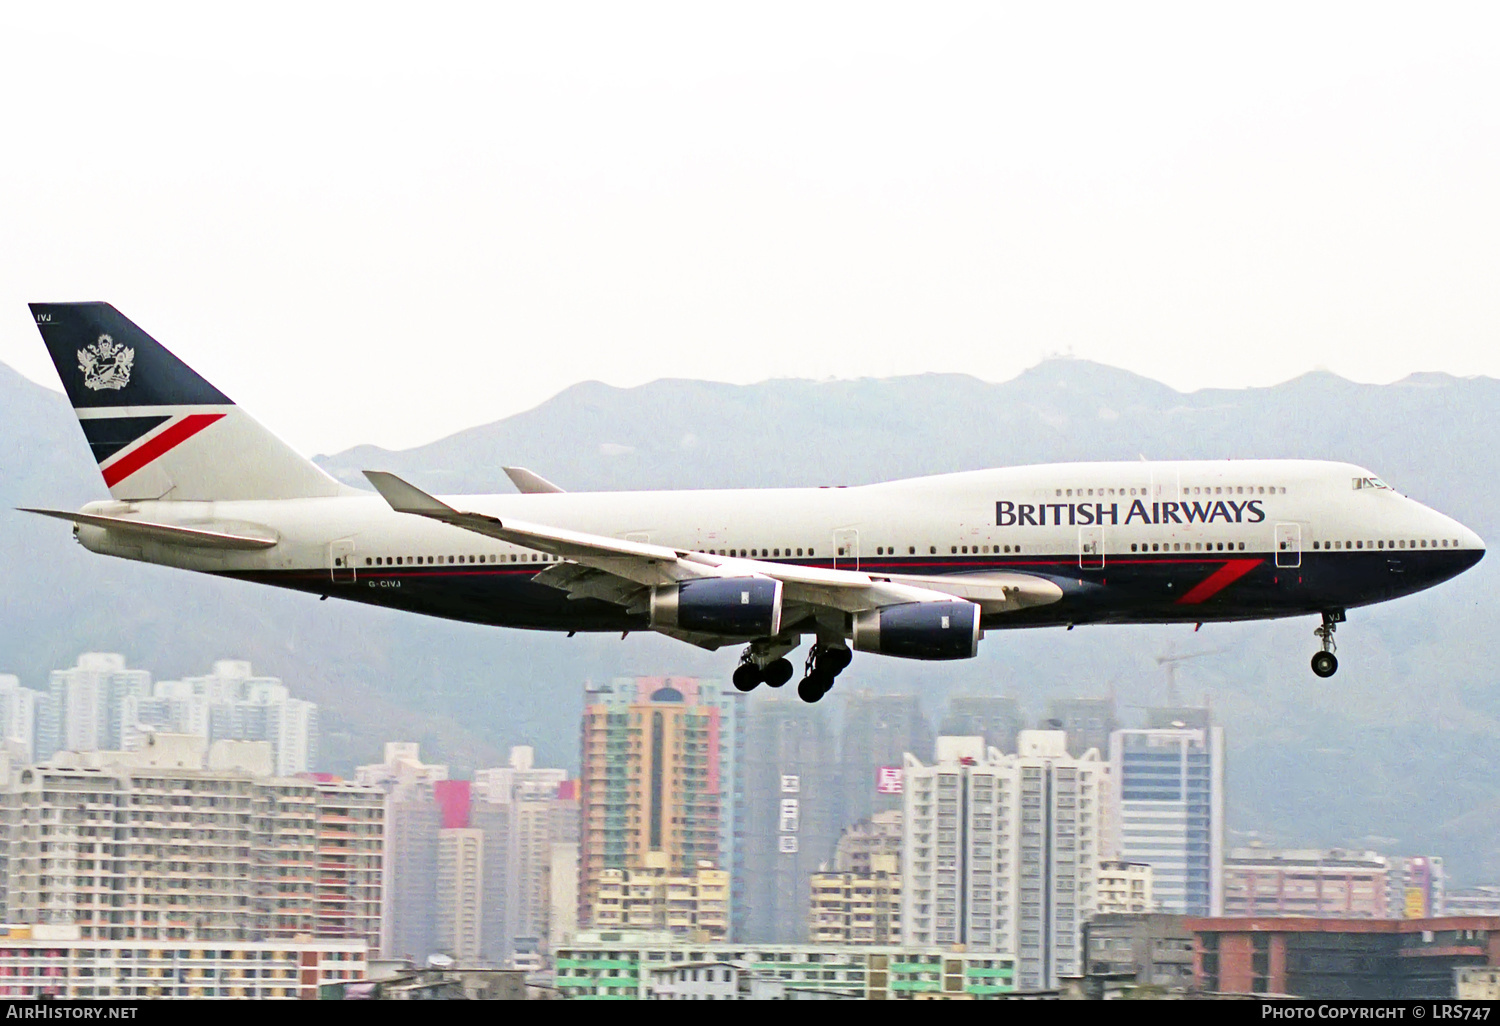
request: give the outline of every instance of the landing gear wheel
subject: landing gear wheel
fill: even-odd
[[[762,682],[762,670],[752,662],[747,661],[738,666],[732,675],[732,682],[736,689],[742,692],[750,692]]]
[[[1336,646],[1334,639],[1337,624],[1346,620],[1344,610],[1323,611],[1321,624],[1313,633],[1319,639],[1321,650],[1312,657],[1311,667],[1315,675],[1321,678],[1331,677],[1337,670],[1338,662],[1334,653]]]
[[[785,658],[779,658],[766,665],[761,671],[764,682],[771,688],[780,688],[790,680],[794,674],[793,664]]]
[[[798,695],[804,702],[811,703],[817,702],[831,689],[833,681],[832,677],[818,670],[814,670],[800,681],[798,687]]]

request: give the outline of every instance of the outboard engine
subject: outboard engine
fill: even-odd
[[[854,617],[852,642],[854,649],[891,656],[927,660],[946,660],[972,658],[977,655],[980,632],[980,607],[974,603],[962,600],[906,603],[858,613]]]
[[[649,619],[652,627],[754,638],[776,636],[781,628],[783,583],[769,577],[736,577],[732,578],[702,578],[653,587],[651,594]]]

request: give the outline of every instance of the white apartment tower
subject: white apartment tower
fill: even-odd
[[[30,762],[34,759],[38,714],[46,708],[47,695],[20,686],[17,677],[10,675],[0,675],[0,747],[6,747],[13,761]]]
[[[123,748],[124,708],[127,699],[148,696],[151,692],[151,677],[148,671],[127,669],[123,655],[111,653],[83,653],[72,668],[52,671],[49,680],[50,701],[38,727],[36,759],[45,759],[58,751],[117,750]]]
[[[484,950],[487,960],[504,965],[518,954],[537,954],[548,944],[550,932],[552,845],[577,841],[576,803],[572,804],[572,830],[559,816],[559,790],[569,778],[566,770],[534,767],[534,750],[528,746],[512,747],[508,766],[475,771],[473,789],[472,824],[485,831],[485,907]]]
[[[1159,912],[1199,916],[1224,915],[1223,874],[1224,741],[1221,726],[1179,726],[1116,730],[1111,736],[1110,751],[1114,838],[1119,859],[1152,867],[1153,897]]]
[[[1080,929],[1093,912],[1101,836],[1101,808],[1105,793],[1105,765],[1093,748],[1077,758],[1068,754],[1063,731],[1021,731],[1014,756],[986,747],[981,737],[939,737],[936,762],[929,766],[908,753],[905,757],[903,857],[904,879],[903,944],[918,946],[964,945],[967,950],[1014,953],[1018,990],[1054,988],[1059,976],[1081,972]]]

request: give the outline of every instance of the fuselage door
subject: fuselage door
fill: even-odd
[[[1096,525],[1079,528],[1079,569],[1095,570],[1104,568],[1105,562],[1103,531],[1102,527]]]
[[[352,539],[340,539],[329,544],[328,551],[328,562],[331,580],[336,583],[353,583],[356,579],[355,561],[354,557],[355,547]]]
[[[1275,563],[1277,567],[1294,568],[1301,566],[1301,536],[1300,525],[1295,523],[1277,523],[1275,527]]]
[[[833,536],[834,569],[858,570],[859,560],[859,535],[857,530],[852,528],[835,530]]]

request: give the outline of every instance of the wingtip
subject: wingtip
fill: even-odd
[[[393,509],[399,512],[426,514],[438,512],[453,512],[451,507],[392,473],[372,470],[361,470],[364,476]]]

